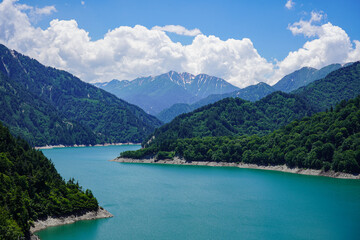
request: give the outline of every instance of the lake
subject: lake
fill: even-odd
[[[67,180],[73,176],[85,189],[89,188],[97,198],[100,205],[113,214],[114,218],[77,222],[73,224],[49,228],[37,233],[42,240],[87,239],[107,240],[114,239],[280,239],[360,239],[360,181],[301,175],[263,170],[217,167],[157,165],[120,163],[107,161],[116,157],[122,151],[139,149],[139,145],[123,146],[60,148],[43,150],[44,154],[53,161],[57,170]]]

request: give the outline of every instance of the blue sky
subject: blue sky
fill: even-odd
[[[327,0],[295,1],[294,8],[289,10],[285,7],[286,1],[280,0],[273,1],[263,0],[242,1],[238,0],[185,0],[181,1],[165,0],[148,1],[144,0],[123,1],[123,0],[84,1],[84,6],[81,1],[43,0],[36,0],[36,6],[55,5],[57,12],[37,23],[44,28],[49,25],[49,20],[53,18],[66,19],[75,19],[81,28],[86,30],[94,40],[101,38],[108,30],[121,26],[134,26],[138,24],[150,28],[154,26],[173,25],[181,25],[188,29],[197,28],[206,35],[214,35],[219,37],[223,40],[230,38],[241,39],[245,37],[250,38],[261,55],[268,59],[276,58],[280,59],[285,57],[289,51],[295,50],[302,46],[307,39],[302,36],[293,36],[287,28],[289,24],[297,21],[301,18],[305,18],[312,11],[323,11],[327,16],[327,20],[343,29],[354,39],[360,39],[360,0]],[[181,37],[173,34],[172,39],[186,44],[191,43],[193,37]],[[33,1],[19,1],[33,6]]]
[[[187,71],[195,74],[206,73],[222,77],[234,84],[241,87],[261,81],[273,83],[284,75],[305,65],[318,68],[334,62],[343,63],[350,60],[360,60],[360,50],[354,41],[360,40],[360,1],[353,0],[335,1],[307,1],[293,0],[290,9],[285,6],[288,1],[241,1],[237,0],[177,1],[168,0],[148,1],[110,1],[68,1],[52,0],[24,1],[6,0],[7,4],[2,3],[4,11],[11,7],[27,15],[30,26],[34,32],[38,26],[43,30],[44,37],[37,41],[49,46],[46,50],[21,36],[10,40],[0,33],[0,41],[6,45],[38,59],[45,64],[64,69],[77,75],[86,81],[107,81],[113,78],[124,79],[131,79],[138,76],[158,74],[166,70]],[[171,46],[149,52],[135,51],[143,46],[157,46],[156,40],[150,42],[145,38],[151,38],[155,26],[163,27],[168,25],[179,25],[189,30],[198,29],[204,37],[198,40],[197,45],[192,41],[199,36],[184,36],[161,29],[164,34],[158,44],[162,46],[167,43],[166,36],[171,39]],[[57,18],[60,22],[52,22],[57,25],[56,34],[73,34],[73,39],[80,39],[78,45],[89,44],[90,47],[81,52],[73,53],[65,40],[63,47],[57,42],[65,37],[49,37],[50,22]],[[116,45],[128,37],[126,43],[131,43],[126,47],[114,48],[112,53],[105,56],[98,50],[92,54],[90,50],[94,48],[94,41],[97,49]],[[105,44],[100,43],[109,31],[118,36]],[[337,45],[342,46],[342,50],[333,54],[327,53]],[[50,11],[39,14],[34,10],[52,7]],[[91,39],[82,39],[79,29],[87,33]],[[113,31],[122,26],[127,26],[131,29],[122,29],[120,33]],[[165,50],[166,54],[157,57],[157,51]],[[105,62],[107,63],[106,67],[93,68]],[[116,61],[118,51],[125,51]],[[297,52],[300,57],[290,56],[292,52]],[[305,46],[306,42],[311,42],[309,50]],[[75,55],[86,56],[85,60]],[[180,48],[174,43],[181,42]],[[135,28],[136,24],[145,28]],[[233,38],[236,42],[226,41]],[[76,22],[76,27],[69,24]],[[113,65],[113,69],[109,69],[109,65]],[[95,73],[87,73],[93,69]],[[336,35],[342,36],[336,40]],[[200,52],[196,51],[203,46]],[[173,56],[167,59],[166,55]],[[219,46],[224,46],[219,51]]]

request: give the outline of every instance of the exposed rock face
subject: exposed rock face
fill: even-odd
[[[101,207],[99,207],[97,211],[91,211],[81,215],[72,215],[64,217],[55,217],[57,218],[49,217],[44,220],[39,220],[34,223],[34,227],[31,227],[30,232],[33,233],[44,229],[48,227],[62,225],[74,223],[74,222],[84,220],[90,220],[113,217],[113,215],[106,210]],[[37,239],[39,238],[35,238],[33,239]]]
[[[156,76],[144,77],[138,78],[131,81],[124,80],[124,81],[115,80],[105,83],[95,83],[94,85],[107,91],[128,102],[139,106],[147,112],[154,115],[171,106],[177,103],[184,103],[191,104],[212,94],[221,94],[233,92],[239,89],[223,79],[204,74],[194,75],[187,73],[178,73],[171,70],[170,72]]]

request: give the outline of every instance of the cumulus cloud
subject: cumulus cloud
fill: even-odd
[[[158,26],[155,26],[151,29],[154,30],[158,30],[168,32],[175,33],[179,35],[192,36],[196,36],[200,34],[201,34],[201,32],[200,30],[196,28],[191,30],[189,30],[182,26],[178,25],[167,25],[162,27]]]
[[[277,63],[277,69],[275,73],[272,77],[273,81],[302,67],[310,66],[316,68],[321,68],[327,65],[335,63],[343,63],[360,60],[360,45],[359,41],[354,41],[355,47],[351,42],[349,37],[343,29],[328,22],[321,25],[319,23],[324,17],[323,13],[312,12],[311,17],[308,21],[302,20],[289,25],[289,30],[295,35],[305,35],[303,36],[313,39],[308,41],[298,50],[290,52],[285,59]]]
[[[293,8],[295,4],[292,0],[288,0],[285,5],[286,8],[290,10],[291,9]]]
[[[289,30],[295,35],[303,35],[311,38],[302,48],[289,53],[284,60],[274,63],[268,61],[258,53],[251,40],[247,38],[223,40],[215,36],[208,36],[201,34],[200,30],[188,30],[181,26],[173,26],[155,27],[151,29],[138,25],[133,27],[123,26],[110,30],[101,39],[94,41],[89,37],[89,33],[79,27],[75,20],[65,20],[53,19],[47,29],[36,28],[31,21],[29,12],[30,6],[17,4],[15,0],[4,0],[0,5],[0,42],[11,48],[36,59],[45,64],[68,71],[88,82],[107,81],[114,79],[126,79],[130,80],[140,76],[158,75],[171,70],[196,74],[204,73],[222,78],[239,87],[243,87],[260,82],[274,83],[286,74],[290,73],[304,66],[309,66],[318,68],[335,62],[344,63],[350,61],[360,60],[360,42],[356,40],[352,43],[344,30],[330,23],[320,24],[324,15],[314,12],[308,21],[303,20],[289,25]],[[173,42],[165,32],[174,32],[179,34],[195,36],[192,43],[188,45]],[[55,11],[51,9],[40,11],[44,14]]]

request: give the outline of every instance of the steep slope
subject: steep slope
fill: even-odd
[[[260,100],[254,103],[243,101],[245,100],[227,98],[210,105],[205,106],[189,113],[183,114],[177,117],[172,121],[156,130],[148,139],[150,144],[157,144],[170,139],[212,136],[243,135],[250,135],[254,134],[263,135],[295,120],[333,106],[334,102],[356,97],[360,92],[360,61],[347,67],[342,68],[333,72],[323,79],[314,82],[309,86],[299,90],[296,94],[288,94],[280,92],[275,92]],[[148,141],[144,141],[146,146]]]
[[[65,118],[53,107],[45,102],[36,95],[32,94],[12,80],[0,72],[0,119],[10,130],[12,134],[22,137],[32,145],[34,146],[53,145],[63,144],[67,145],[82,144],[91,145],[102,142],[100,138],[95,135],[91,130],[81,125],[76,122],[70,121]]]
[[[347,100],[353,98],[360,93],[360,62],[356,62],[352,64],[332,72],[323,79],[314,82],[306,86],[292,92],[293,93],[306,98],[309,102],[313,103],[313,104],[317,111],[323,111],[331,106],[333,106],[342,100]]]
[[[165,109],[156,116],[157,118],[166,123],[170,122],[173,119],[180,114],[190,112],[196,109],[201,107],[215,102],[228,97],[238,97],[245,100],[252,101],[257,101],[271,93],[275,91],[272,87],[265,83],[257,83],[259,84],[249,86],[245,88],[229,93],[221,94],[213,94],[190,105],[188,104],[175,104],[169,108]]]
[[[239,89],[222,79],[202,74],[195,76],[188,73],[179,73],[172,71],[168,72],[168,73],[153,77],[148,77],[138,78],[132,81],[123,81],[113,80],[108,83],[96,83],[95,85],[131,103],[139,106],[147,112],[151,114],[157,114],[164,109],[169,107],[177,103],[187,103],[189,104],[213,94],[219,94],[231,92]]]
[[[139,142],[156,127],[160,126],[161,122],[153,116],[147,114],[141,109],[124,101],[105,91],[84,82],[67,72],[44,66],[35,60],[11,50],[0,44],[0,70],[11,79],[23,87],[32,94],[37,96],[60,112],[66,119],[77,122],[93,131],[107,142]]]
[[[280,91],[286,92],[288,93],[308,84],[316,80],[322,79],[323,78],[331,72],[341,68],[341,64],[333,64],[322,68],[318,70],[314,68],[306,67],[303,68],[285,76],[273,86],[274,89]]]
[[[121,153],[121,157],[134,158],[139,159],[147,157],[154,157],[158,159],[170,159],[177,156],[189,161],[240,162],[268,166],[281,165],[286,164],[289,168],[297,167],[301,168],[320,169],[324,171],[332,170],[336,172],[343,172],[355,174],[360,174],[360,95],[356,98],[347,102],[344,100],[332,111],[318,113],[311,117],[306,117],[301,120],[297,120],[267,135],[260,137],[255,135],[251,136],[229,137],[214,137],[183,139],[176,139],[136,151],[129,151]]]
[[[7,129],[0,124],[0,239],[24,239],[20,237],[30,238],[30,223],[35,220],[45,218],[48,216],[60,216],[81,213],[98,209],[98,203],[90,190],[83,191],[81,187],[72,180],[66,183],[56,170],[52,162],[45,157],[41,152],[33,149],[23,140],[12,137]]]

